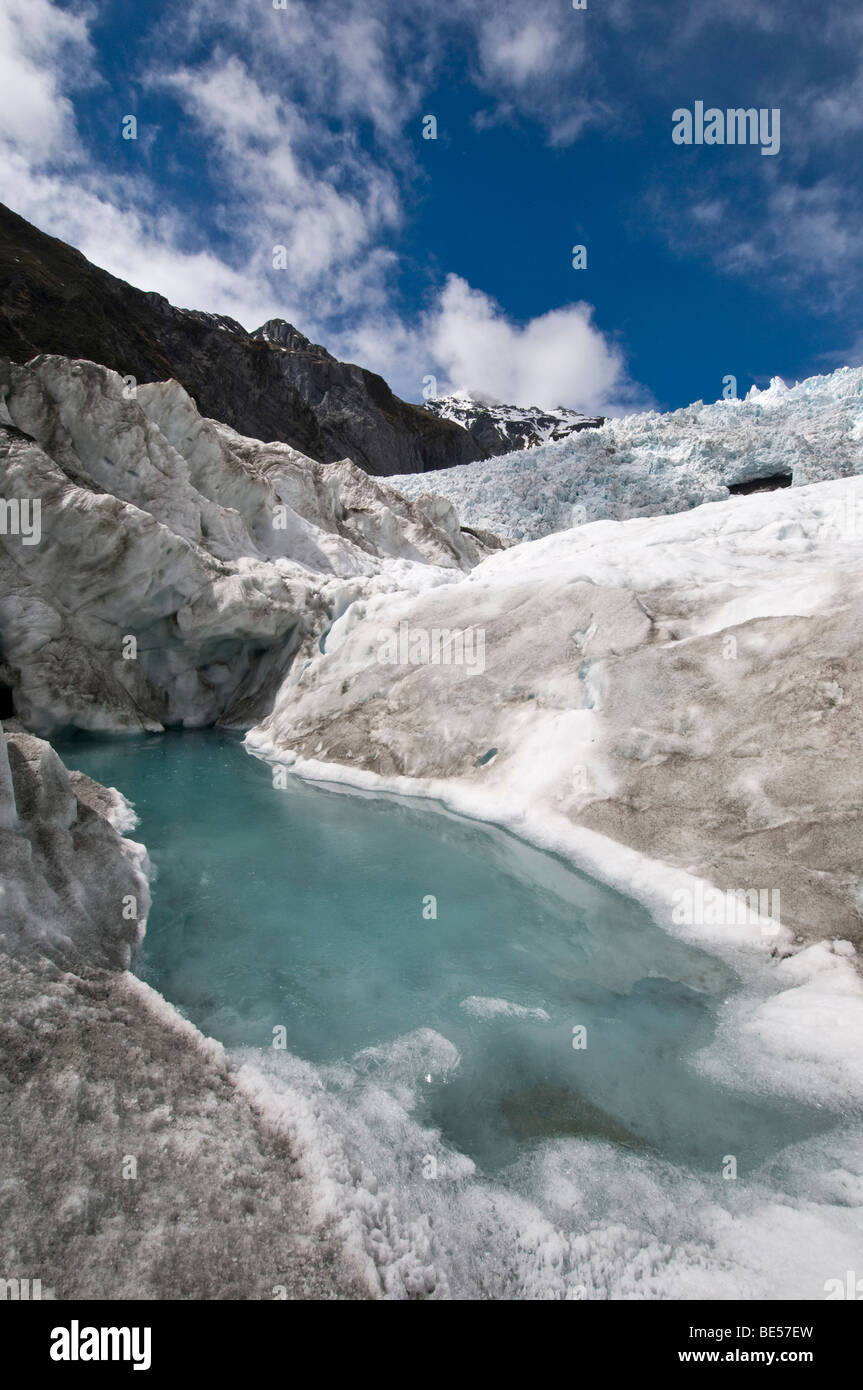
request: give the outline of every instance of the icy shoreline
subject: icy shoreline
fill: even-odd
[[[0,1003],[0,1266],[4,1277],[41,1279],[45,1298],[323,1298],[368,1296],[368,1289],[331,1232],[314,1213],[284,1135],[262,1117],[239,1086],[225,1051],[125,968],[147,925],[151,868],[145,847],[122,837],[137,819],[123,795],[65,767],[51,745],[14,727],[0,731]]]
[[[672,920],[675,893],[715,886],[562,818],[522,806],[503,815],[494,799],[475,789],[405,778],[388,778],[360,769],[291,758],[252,730],[244,740],[251,754],[271,763],[285,765],[293,775],[339,789],[416,798],[470,819],[500,827],[532,846],[560,856],[579,871],[640,903],[664,931],[706,948],[764,991],[764,998],[749,1018],[738,1018],[734,1023],[764,1050],[758,1061],[764,1078],[780,1079],[786,1094],[809,1095],[813,1086],[831,1099],[863,1103],[863,978],[858,955],[849,941],[825,940],[794,946],[790,931],[766,917],[750,923],[683,925]],[[747,1070],[742,1050],[734,1065],[742,1072]],[[796,1044],[795,1054],[789,1057],[789,1044]],[[809,1020],[801,1012],[810,1005]]]
[[[413,1179],[425,1153],[435,1153],[443,1172],[467,1161],[420,1128],[410,1113],[425,1070],[457,1066],[441,1036],[405,1036],[380,1050],[386,1079],[354,1100],[348,1068],[318,1068],[290,1057],[280,1060],[239,1052],[240,1081],[268,1112],[290,1127],[300,1162],[321,1204],[384,1297],[816,1299],[863,1239],[863,1173],[859,1164],[863,1084],[863,986],[850,943],[824,942],[794,948],[787,933],[762,935],[761,930],[683,932],[671,921],[671,897],[687,876],[594,834],[521,810],[503,816],[493,804],[455,788],[291,758],[252,734],[245,740],[252,755],[345,794],[416,797],[446,812],[498,825],[642,902],[662,927],[697,943],[732,966],[742,983],[721,1010],[716,1036],[693,1064],[725,1085],[755,1094],[818,1102],[849,1121],[821,1140],[789,1146],[780,1159],[745,1183],[713,1185],[693,1173],[589,1141],[554,1144],[539,1151],[528,1186],[551,1184],[540,1206],[463,1168],[450,1173],[445,1200]],[[490,1243],[488,1269],[469,1274],[463,1250],[475,1239]],[[577,1231],[568,1230],[571,1199],[585,1222]],[[493,1210],[501,1227],[496,1240],[482,1234]],[[685,1221],[673,1215],[680,1202],[692,1205]],[[388,1158],[393,1144],[402,1151],[398,1161]],[[510,1261],[508,1241],[520,1252]],[[571,1195],[560,1208],[561,1189]]]

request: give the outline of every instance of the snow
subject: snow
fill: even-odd
[[[422,796],[460,813],[501,824],[644,903],[664,928],[705,946],[735,969],[742,985],[721,1008],[716,1035],[693,1062],[708,1075],[763,1100],[815,1103],[834,1118],[859,1115],[863,1092],[863,990],[856,951],[861,943],[860,605],[863,600],[863,529],[845,523],[863,508],[863,478],[850,478],[708,504],[670,516],[595,523],[513,547],[445,586],[346,610],[337,642],[284,682],[272,714],[246,737],[250,751],[343,789]],[[856,1260],[863,1234],[863,1189],[859,1121],[793,1145],[744,1181],[726,1182],[595,1142],[551,1141],[541,1146],[505,1190],[477,1175],[447,1178],[449,1155],[413,1116],[425,1076],[449,1065],[437,1035],[413,1042],[361,1084],[325,1069],[247,1058],[242,1075],[278,1114],[295,1116],[294,1141],[305,1171],[384,1297],[817,1299]],[[414,628],[478,625],[485,630],[486,669],[378,664],[379,629],[405,620]],[[696,901],[712,888],[781,892],[781,919],[675,921],[673,905],[681,891]],[[479,1019],[507,1016],[524,1027],[523,1004],[475,997],[462,1004]],[[405,1054],[413,1058],[413,1086],[406,1086]],[[429,1157],[443,1180],[424,1179]]]
[[[547,1022],[550,1017],[546,1010],[527,1006],[501,999],[478,996],[470,996],[461,1002],[460,1007],[466,1012],[477,1019],[492,1019],[500,1017]]]
[[[728,496],[727,486],[774,474],[792,475],[794,486],[863,472],[863,367],[846,368],[787,387],[778,377],[763,391],[754,386],[746,398],[696,404],[667,414],[647,413],[609,420],[599,429],[586,430],[541,447],[451,469],[389,478],[389,483],[411,499],[432,492],[453,501],[463,524],[517,540],[532,539],[590,521],[648,516],[679,511]]]

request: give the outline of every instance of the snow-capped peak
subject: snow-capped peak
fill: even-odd
[[[534,447],[564,438],[577,431],[600,426],[604,423],[603,417],[589,417],[565,407],[546,410],[536,406],[521,407],[502,404],[477,393],[458,391],[447,395],[432,397],[425,402],[425,407],[438,417],[451,420],[465,427],[489,453],[493,455]]]

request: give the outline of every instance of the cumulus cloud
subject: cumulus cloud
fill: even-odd
[[[551,311],[520,326],[509,320],[495,301],[456,275],[450,275],[429,323],[429,353],[444,374],[448,389],[465,390],[511,404],[549,408],[564,405],[589,412],[609,412],[620,398],[631,396],[632,389],[626,378],[622,356],[593,323],[593,308],[582,302]]]
[[[371,315],[329,341],[331,349],[347,360],[357,361],[383,375],[404,399],[420,400],[431,376],[436,394],[465,390],[480,398],[527,407],[554,408],[561,405],[589,413],[616,415],[653,406],[652,397],[629,378],[621,351],[593,322],[593,307],[582,302],[551,311],[520,324],[511,320],[491,296],[451,273],[419,321],[408,322],[394,314]]]

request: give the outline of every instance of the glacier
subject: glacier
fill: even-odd
[[[266,705],[292,660],[302,658],[340,610],[366,591],[409,587],[430,565],[442,577],[469,566],[498,541],[462,531],[447,502],[411,503],[349,462],[320,466],[285,444],[261,444],[200,416],[190,396],[175,382],[139,386],[128,400],[123,377],[93,363],[41,355],[26,365],[0,364],[0,426],[3,498],[40,502],[43,544],[30,546],[15,534],[0,535],[0,680],[12,691],[16,712],[31,729],[44,734],[64,725],[103,730],[157,730],[167,724],[249,723]]]
[[[715,1039],[695,1063],[736,1089],[832,1107],[848,1121],[829,1137],[793,1145],[751,1183],[711,1184],[654,1159],[633,1159],[611,1146],[548,1144],[527,1164],[518,1193],[464,1180],[444,1197],[408,1180],[389,1151],[436,1152],[412,1122],[410,1093],[381,1079],[374,1095],[332,1097],[313,1068],[247,1061],[245,1075],[276,1113],[304,1115],[296,1137],[315,1177],[348,1222],[354,1247],[375,1260],[384,1296],[542,1298],[817,1298],[863,1237],[859,1117],[863,1091],[863,992],[858,953],[861,943],[861,665],[859,615],[863,591],[863,479],[855,476],[703,505],[673,515],[589,523],[493,555],[451,584],[346,610],[323,652],[283,684],[271,714],[246,736],[251,751],[306,778],[366,791],[426,797],[464,815],[501,824],[642,902],[666,930],[706,945],[746,982],[721,1011]],[[473,623],[485,632],[486,668],[376,663],[381,626],[399,621],[418,629]],[[781,920],[675,919],[676,896],[706,893],[721,889],[781,888]],[[372,1200],[357,1170],[375,1173]],[[420,1088],[426,1061],[418,1059],[412,1080]],[[485,1252],[481,1271],[470,1252]],[[386,1248],[375,1234],[385,1221]]]
[[[859,613],[863,590],[863,525],[863,479],[855,477],[721,502],[657,518],[597,522],[504,550],[453,583],[402,597],[377,596],[347,610],[331,631],[325,652],[287,676],[270,714],[248,734],[248,743],[325,777],[347,766],[398,790],[441,796],[460,809],[540,834],[545,823],[555,847],[575,848],[575,838],[607,837],[608,849],[590,853],[590,870],[619,859],[621,844],[725,888],[782,885],[783,921],[811,940],[826,931],[860,940],[861,694]],[[402,622],[419,631],[471,625],[484,633],[484,671],[452,665],[381,665],[377,659],[381,632]]]
[[[861,943],[861,664],[863,368],[664,415],[638,415],[491,462],[382,483],[351,464],[316,465],[286,445],[259,443],[203,417],[176,382],[149,385],[127,400],[122,378],[95,364],[45,356],[0,373],[2,497],[41,501],[43,545],[0,536],[0,684],[12,705],[0,764],[4,1041],[18,1080],[4,1091],[0,1140],[10,1176],[1,1193],[6,1265],[20,1268],[29,1248],[50,1267],[59,1244],[84,1296],[247,1296],[261,1248],[290,1296],[455,1297],[820,1297],[824,1277],[852,1267],[863,1229],[857,1121],[863,1094],[863,988],[856,955]],[[586,1145],[580,1158],[546,1147],[517,1197],[459,1177],[449,1190],[406,1184],[397,1149],[434,1143],[416,1130],[410,1096],[428,1067],[455,1065],[438,1035],[397,1040],[380,1060],[380,1084],[335,1097],[299,1059],[227,1055],[124,968],[145,924],[149,868],[122,795],[69,773],[40,737],[63,728],[134,732],[219,722],[245,730],[248,751],[296,774],[361,792],[418,796],[512,830],[645,904],[664,928],[706,945],[742,978],[699,1065],[745,1089],[821,1099],[848,1119],[832,1137],[793,1147],[756,1185],[721,1189],[661,1163]],[[421,631],[473,628],[484,633],[485,665],[381,663],[381,634],[404,623]],[[675,893],[781,887],[782,921],[676,923]],[[158,1174],[138,1208],[111,1171],[112,1208],[104,1194],[104,1140],[122,1120],[125,1146]],[[791,488],[732,498],[729,487],[783,472]],[[59,1170],[68,1133],[83,1134],[68,1182]],[[515,1001],[467,998],[472,1009],[520,1008]],[[116,905],[132,894],[142,909],[127,922]],[[126,637],[137,637],[138,660],[122,658]],[[578,1213],[576,1234],[554,1213]],[[493,1251],[484,1270],[469,1253]]]
[[[809,378],[790,387],[776,377],[767,389],[752,388],[744,399],[721,400],[711,404],[698,403],[666,414],[652,412],[622,417],[527,451],[439,471],[390,477],[387,482],[411,499],[433,492],[453,502],[464,525],[487,529],[515,541],[533,539],[589,521],[659,515],[726,498],[730,487],[783,473],[796,486],[863,472],[863,368],[843,367],[828,375]]]

